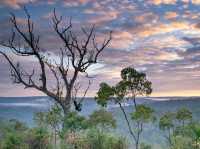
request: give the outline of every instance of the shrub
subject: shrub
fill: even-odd
[[[70,131],[74,131],[72,132],[78,131],[84,129],[88,128],[87,127],[87,120],[85,119],[86,118],[77,114],[79,113],[75,112],[70,112],[64,119],[64,126],[63,131],[65,132]]]
[[[71,141],[68,137],[67,144],[62,146],[63,148],[64,149],[74,148],[79,149],[126,149],[128,148],[128,144],[125,138],[117,136],[112,135],[112,134],[101,131],[97,129],[88,129],[90,130],[80,133],[76,133],[76,134],[74,137],[72,134],[71,139]]]
[[[191,138],[180,136],[174,136],[172,140],[172,144],[171,149],[193,149],[193,143],[191,139]]]
[[[151,145],[145,144],[146,143],[141,143],[140,145],[140,149],[152,149]]]
[[[15,133],[8,133],[3,142],[3,149],[21,149],[23,145],[23,140],[21,136]]]
[[[90,126],[98,127],[102,129],[111,128],[116,128],[116,121],[113,117],[112,113],[102,109],[99,110],[95,111],[90,115],[90,116],[88,121]]]
[[[51,146],[49,140],[49,134],[47,130],[43,128],[35,128],[31,129],[29,132],[28,130],[27,138],[25,140],[29,147],[29,149],[47,149],[51,148]]]

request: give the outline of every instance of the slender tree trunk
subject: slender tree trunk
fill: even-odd
[[[54,132],[54,145],[55,149],[56,149],[56,143],[57,145],[56,138],[56,128],[53,129],[55,129]]]
[[[168,135],[168,140],[170,145],[170,149],[172,146],[171,133],[170,129],[169,128]]]
[[[62,107],[64,112],[64,116],[66,116],[70,111],[71,107],[71,103],[71,99],[66,99],[69,100],[70,100],[70,101],[65,101],[63,106]]]
[[[138,132],[137,134],[136,143],[136,149],[137,149],[141,148],[139,147],[140,143],[140,134],[142,133]]]
[[[117,103],[119,104],[121,111],[122,111],[128,126],[129,131],[135,142],[136,142],[136,138],[133,132],[129,121],[126,113],[120,102]]]
[[[71,96],[72,92],[71,94],[72,90],[72,88],[70,87],[66,89],[68,90],[67,91],[66,96],[63,102],[63,106],[64,116],[66,116],[70,111],[71,107],[71,103],[72,97]]]
[[[139,149],[139,140],[137,140],[136,143],[135,147],[137,148],[135,149]]]
[[[137,105],[135,95],[133,95],[133,98],[135,110],[136,110]]]

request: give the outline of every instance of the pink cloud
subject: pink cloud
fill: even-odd
[[[30,3],[37,1],[38,0],[1,0],[0,3],[2,5],[4,5],[15,9],[19,9],[21,6],[22,5]]]
[[[69,7],[77,7],[75,6],[83,5],[91,1],[92,0],[64,0],[63,2],[64,6]]]

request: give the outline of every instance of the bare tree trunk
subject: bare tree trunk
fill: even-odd
[[[56,138],[56,129],[55,127],[54,136],[54,143],[55,147],[54,145],[55,149],[56,149],[56,143],[57,145]]]
[[[133,98],[135,110],[136,110],[137,106],[135,95],[133,95]]]
[[[136,143],[135,147],[136,145],[136,149],[139,149],[139,140],[137,140]]]
[[[136,142],[136,138],[134,134],[129,121],[126,113],[120,102],[117,103],[119,104],[121,111],[122,111],[128,126],[129,131],[135,142]]]
[[[138,132],[136,140],[136,149],[139,149],[140,141],[140,132]]]
[[[64,113],[64,117],[65,116],[70,112],[71,106],[71,99],[72,101],[71,97],[66,97],[64,103],[63,109]]]

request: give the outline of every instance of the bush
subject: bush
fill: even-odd
[[[64,119],[64,126],[63,131],[65,132],[70,131],[74,131],[72,132],[78,131],[84,129],[86,129],[88,125],[87,124],[87,119],[86,121],[85,117],[78,115],[78,113],[76,112],[70,112]]]
[[[46,129],[42,128],[35,128],[31,129],[29,132],[28,130],[27,138],[25,140],[29,147],[29,149],[47,149],[51,148],[50,142],[49,139],[49,134]]]
[[[191,138],[180,136],[174,136],[172,140],[172,144],[171,149],[193,149],[193,143],[191,139]]]
[[[17,133],[8,133],[3,142],[3,149],[21,149],[23,145],[23,140],[21,136],[16,134]]]
[[[25,135],[25,133],[28,129],[25,124],[14,119],[8,121],[6,120],[2,120],[0,126],[0,147],[3,149],[22,149],[27,148],[27,146],[24,141]]]
[[[152,149],[151,145],[145,144],[146,143],[141,143],[140,145],[140,149]]]
[[[116,128],[116,121],[113,117],[112,113],[102,109],[98,110],[97,110],[92,113],[89,117],[89,118],[88,122],[91,127],[93,126],[97,128],[98,126],[101,129],[103,129]]]
[[[69,136],[67,140],[67,144],[62,146],[63,149],[75,148],[78,149],[127,149],[128,147],[126,139],[122,137],[116,136],[113,135],[109,133],[103,132],[97,129],[88,129],[90,130],[80,133],[76,133],[76,135]]]

